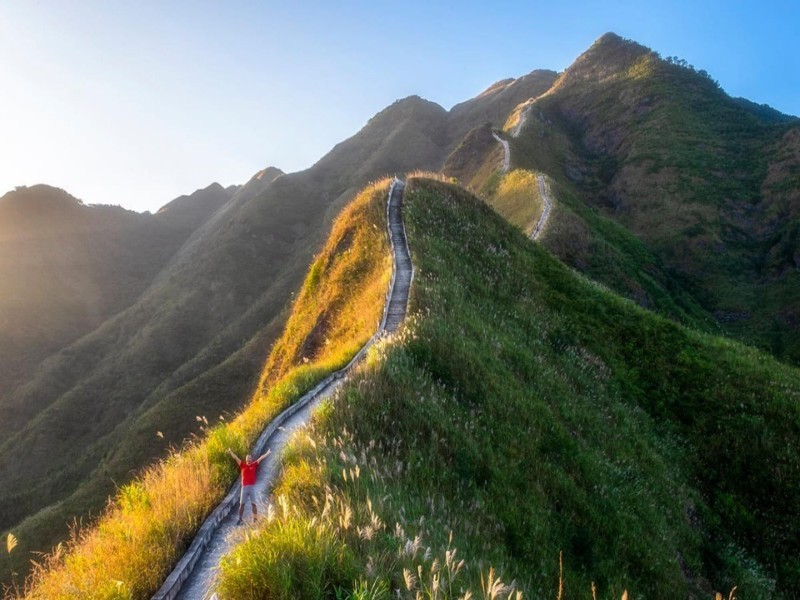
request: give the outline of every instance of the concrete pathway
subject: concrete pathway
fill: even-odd
[[[388,227],[393,256],[393,272],[382,320],[376,333],[345,368],[329,376],[270,423],[262,433],[251,452],[254,457],[269,451],[269,456],[262,462],[257,475],[257,505],[260,517],[265,517],[270,501],[270,492],[280,472],[281,454],[292,434],[307,424],[311,415],[321,402],[332,395],[374,342],[383,335],[395,331],[405,318],[409,292],[414,275],[402,217],[402,201],[405,184],[396,178],[390,187],[387,205]],[[192,544],[157,593],[153,596],[153,600],[208,600],[217,597],[212,593],[220,559],[230,551],[252,525],[253,519],[250,505],[245,508],[245,524],[237,526],[240,486],[238,481],[202,525]]]
[[[511,137],[518,137],[524,125],[528,118],[530,112],[532,108],[532,104],[528,104],[527,106],[522,109],[519,119],[517,124],[511,132]]]
[[[510,162],[510,150],[508,142],[500,137],[495,131],[491,131],[493,136],[503,147],[504,153],[504,157],[502,167],[502,172],[505,173],[509,172]]]
[[[220,522],[207,546],[174,598],[199,600],[216,597],[211,592],[221,558],[232,550],[243,538],[246,531],[252,527],[253,519],[250,505],[245,508],[243,525],[237,526],[238,514],[238,499],[227,516]],[[267,448],[271,453],[259,466],[256,484],[258,488],[257,503],[260,519],[266,515],[270,502],[270,496],[273,485],[280,471],[281,452],[292,435],[306,425],[312,413],[324,399],[330,397],[340,385],[343,380],[337,379],[330,383],[299,411],[287,419],[268,439]]]
[[[542,213],[530,237],[534,240],[538,240],[543,232],[551,213],[552,207],[552,202],[549,192],[549,188],[543,175],[537,175],[537,181],[540,196],[544,205]],[[492,132],[493,137],[503,146],[504,156],[502,167],[502,173],[508,173],[510,166],[510,147],[508,141],[504,140],[494,131]],[[518,123],[511,132],[511,137],[517,138],[532,110],[532,105],[529,105],[522,109]]]
[[[532,239],[537,240],[541,235],[546,225],[550,215],[552,207],[552,202],[549,193],[549,187],[547,184],[543,175],[537,175],[537,179],[540,196],[544,205],[543,211],[531,235]]]

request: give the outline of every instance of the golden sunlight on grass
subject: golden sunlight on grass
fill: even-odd
[[[312,264],[283,335],[274,346],[253,401],[231,422],[204,429],[207,436],[145,470],[135,481],[121,488],[96,525],[74,533],[65,548],[61,546],[35,566],[23,592],[17,592],[16,597],[35,598],[146,598],[154,593],[188,544],[203,520],[221,498],[237,475],[224,451],[228,446],[244,454],[264,427],[275,416],[333,370],[344,366],[377,329],[391,275],[391,256],[386,229],[386,199],[389,179],[368,186],[334,222],[329,240]],[[10,552],[17,541],[10,535],[6,545]]]
[[[309,361],[342,366],[369,338],[376,329],[382,313],[383,301],[391,274],[391,257],[388,251],[385,228],[379,225],[385,214],[385,205],[375,200],[384,196],[389,180],[384,180],[368,188],[350,205],[345,209],[334,225],[326,245],[313,261],[309,273],[296,301],[284,335],[276,344],[268,360],[260,387],[268,386],[294,365]],[[362,227],[363,222],[371,223],[371,227]],[[383,260],[376,260],[375,256],[382,256]]]
[[[630,79],[643,79],[651,77],[654,75],[657,61],[653,56],[648,55],[643,57],[629,68],[626,73],[626,77]]]
[[[531,234],[543,210],[543,203],[540,197],[537,181],[535,174],[527,170],[517,169],[503,176],[494,192],[488,197],[488,203],[512,224],[520,228],[527,234]]]
[[[506,132],[512,132],[519,126],[523,113],[530,108],[533,102],[532,99],[521,103],[515,107],[513,111],[509,115],[503,125],[503,130]]]
[[[430,179],[445,183],[457,183],[453,178],[439,172],[434,172],[421,170],[417,170],[412,172],[407,173],[406,181],[419,178],[424,179]]]
[[[672,436],[683,410],[733,421],[741,407],[728,408],[736,373],[749,372],[757,381],[746,393],[766,405],[764,387],[781,368],[773,362],[750,371],[738,360],[713,371],[707,358],[725,354],[707,340],[656,317],[583,280],[521,235],[477,198],[442,182],[410,178],[404,193],[404,218],[417,271],[409,316],[400,332],[377,343],[332,400],[322,405],[311,426],[293,437],[284,456],[275,509],[220,563],[218,593],[220,599],[320,597],[320,589],[347,600],[405,598],[543,598],[714,597],[706,582],[700,596],[676,560],[678,549],[696,564],[706,550],[685,513],[686,468],[674,460]],[[745,444],[730,452],[737,439],[711,428],[684,442],[703,458],[717,434],[716,455],[729,461],[748,450]],[[716,400],[699,404],[677,402],[649,382],[680,381]],[[621,386],[650,400],[662,393],[657,418],[671,421],[663,437],[639,402],[619,393]],[[718,579],[723,590],[744,576],[752,590],[771,586],[739,569]],[[633,360],[646,366],[639,380],[633,380],[627,366]],[[586,547],[597,557],[588,565]],[[749,418],[739,431],[749,431]]]
[[[38,584],[29,596],[37,598],[89,597],[95,598],[117,597],[136,597],[145,589],[157,589],[163,576],[164,564],[170,564],[178,558],[187,534],[198,527],[205,515],[220,497],[222,489],[214,484],[211,466],[204,448],[198,446],[149,468],[137,481],[122,488],[117,497],[96,527],[75,533],[68,545],[70,549],[67,553],[56,552],[47,557],[43,563],[34,567],[33,578]]]

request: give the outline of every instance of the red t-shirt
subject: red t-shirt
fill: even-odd
[[[252,462],[248,465],[243,460],[239,465],[240,470],[242,475],[242,486],[251,486],[255,484],[256,478],[256,474],[258,466],[258,462]]]

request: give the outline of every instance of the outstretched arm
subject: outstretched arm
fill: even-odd
[[[237,464],[237,465],[241,464],[241,461],[238,456],[234,453],[232,451],[229,447],[226,452],[234,459]]]
[[[267,450],[267,452],[265,453],[257,459],[256,460],[255,462],[260,464],[260,462],[264,459],[270,454],[271,450]]]

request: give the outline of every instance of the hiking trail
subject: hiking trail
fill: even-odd
[[[504,152],[503,162],[501,168],[503,173],[507,173],[509,171],[510,163],[510,150],[508,142],[500,137],[493,129],[492,133],[493,137],[502,145]]]
[[[373,343],[385,334],[394,332],[405,318],[410,288],[414,274],[402,216],[402,202],[405,183],[395,178],[390,187],[387,202],[387,223],[393,259],[392,276],[381,322],[376,333],[344,368],[331,374],[268,424],[250,451],[254,457],[270,451],[258,469],[256,482],[259,517],[266,516],[270,500],[271,490],[280,472],[282,450],[294,432],[306,425],[315,408],[339,388],[347,376]],[[220,560],[242,539],[240,533],[253,522],[249,506],[245,512],[245,524],[237,526],[240,477],[199,529],[192,543],[152,600],[203,600],[216,598],[213,589]]]
[[[544,206],[543,210],[530,236],[534,240],[538,240],[545,228],[550,216],[553,204],[549,192],[549,187],[546,182],[544,175],[537,174],[538,191]],[[508,141],[502,138],[493,130],[491,135],[502,145],[504,152],[504,156],[501,169],[503,173],[508,173],[510,166],[510,147]],[[512,131],[510,135],[515,138],[518,137],[533,106],[529,105],[522,110],[517,124]]]
[[[542,233],[546,225],[550,215],[552,207],[552,202],[549,193],[549,187],[547,184],[543,175],[537,175],[537,179],[540,196],[543,202],[544,206],[542,213],[530,237],[534,240],[538,240]]]

